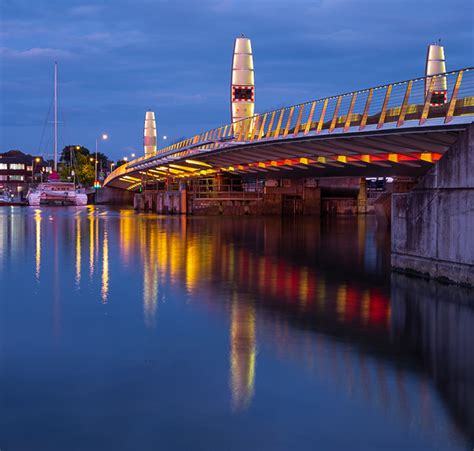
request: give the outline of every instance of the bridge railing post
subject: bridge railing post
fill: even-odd
[[[281,109],[276,129],[275,130],[274,137],[276,138],[279,136],[282,123],[284,114],[285,113],[285,109]]]
[[[407,111],[409,98],[413,84],[413,80],[410,80],[407,85],[407,86],[404,97],[399,116],[397,123],[397,127],[403,126],[405,117]]]
[[[460,88],[463,76],[463,70],[460,70],[458,73],[449,104],[448,110],[446,114],[444,123],[448,123],[452,120],[454,113],[457,100],[458,93]]]
[[[334,130],[335,129],[338,118],[338,114],[340,106],[342,100],[342,96],[339,96],[337,99],[336,105],[334,111],[333,116],[329,129],[329,133],[332,133]]]
[[[318,135],[321,131],[324,123],[325,114],[327,109],[329,99],[327,98],[326,98],[323,105],[322,110],[320,115],[316,132]]]
[[[431,103],[431,99],[434,87],[436,77],[431,77],[428,89],[426,95],[424,106],[421,115],[419,122],[419,125],[423,125],[426,121],[428,116]]]
[[[382,128],[385,122],[386,112],[387,112],[388,102],[389,102],[392,89],[392,85],[388,85],[386,89],[385,96],[380,114],[380,116],[379,120],[377,124],[377,129],[378,129]]]
[[[314,112],[316,105],[317,102],[313,100],[311,108],[307,121],[305,128],[304,134],[307,135],[311,129]]]
[[[303,113],[305,105],[303,103],[300,107],[296,123],[293,135],[295,137],[298,135],[301,123]]]
[[[267,131],[265,135],[266,138],[270,138],[271,136],[273,126],[276,114],[276,111],[273,111],[271,115],[271,117],[269,125]]]
[[[350,105],[348,111],[346,119],[344,126],[344,132],[348,131],[349,130],[352,118],[352,113],[354,108],[355,102],[357,98],[357,93],[353,93]]]
[[[359,131],[363,130],[366,126],[369,111],[371,103],[373,96],[373,89],[370,89],[367,97],[366,102],[360,124],[359,129]]]
[[[264,132],[264,129],[267,117],[267,113],[265,113],[262,120],[260,128],[258,132],[257,140],[261,140]]]
[[[293,116],[295,107],[293,106],[292,106],[289,111],[289,115],[288,116],[286,126],[283,135],[283,137],[287,137],[291,125],[291,121]]]

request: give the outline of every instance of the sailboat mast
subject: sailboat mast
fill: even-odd
[[[55,62],[54,67],[54,171],[57,171],[57,152],[58,136],[58,132],[57,109],[57,62]]]

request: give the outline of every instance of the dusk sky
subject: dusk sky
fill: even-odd
[[[440,38],[445,46],[448,71],[473,64],[472,2],[468,0],[431,1],[265,0],[208,0],[204,1],[122,0],[96,2],[62,1],[1,0],[0,49],[1,113],[0,153],[14,148],[45,156],[52,155],[52,126],[48,123],[42,139],[42,134],[52,97],[54,60],[59,62],[59,92],[60,148],[68,144],[81,144],[93,150],[96,136],[103,132],[110,134],[109,142],[101,144],[101,150],[116,160],[133,152],[141,155],[144,115],[147,108],[156,111],[158,136],[168,135],[168,142],[230,122],[229,96],[230,68],[234,38],[243,33],[252,40],[255,66],[256,92],[256,111],[260,112],[282,106],[423,75],[427,44]]]

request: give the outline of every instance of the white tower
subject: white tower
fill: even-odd
[[[255,98],[254,69],[251,41],[243,35],[235,40],[232,65],[231,96],[231,120],[234,122],[254,116]]]
[[[156,128],[155,113],[151,111],[147,111],[145,116],[144,131],[144,152],[145,156],[151,155],[155,153],[157,149],[157,135]]]
[[[439,41],[428,46],[426,61],[426,68],[425,72],[427,77],[446,72],[445,55],[444,48]],[[445,104],[447,100],[447,81],[446,77],[436,77],[434,81],[431,103],[433,106]],[[427,93],[431,79],[427,78],[425,82],[425,93]]]

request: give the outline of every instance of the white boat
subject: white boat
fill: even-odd
[[[0,205],[9,205],[12,201],[13,195],[7,192],[7,191],[4,191],[0,192]]]
[[[51,205],[76,205],[78,206],[87,205],[87,195],[84,190],[80,190],[76,188],[74,183],[59,181],[59,176],[57,172],[57,158],[58,154],[57,150],[58,142],[58,123],[57,118],[58,114],[57,101],[57,61],[54,65],[54,170],[47,182],[41,183],[35,188],[30,188],[27,194],[27,201],[30,206],[38,206],[42,204]]]
[[[80,206],[87,205],[87,197],[86,193],[76,189],[74,183],[55,181],[51,181],[39,184],[37,188],[28,190],[27,199],[29,206],[50,205],[73,205]]]

